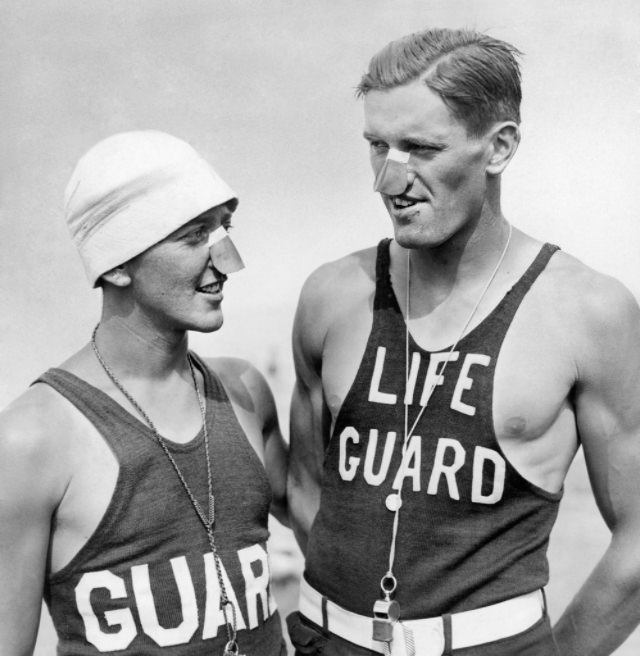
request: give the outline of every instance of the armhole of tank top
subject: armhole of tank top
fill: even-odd
[[[368,366],[366,360],[367,355],[372,348],[377,335],[382,328],[382,313],[391,308],[396,312],[400,312],[391,284],[389,271],[390,259],[390,246],[392,239],[384,238],[377,245],[375,265],[375,282],[374,299],[370,330],[366,340],[359,364],[356,370],[347,392],[337,413],[335,421],[332,426],[329,439],[325,445],[325,455],[330,446],[336,433],[336,428],[340,423],[343,410],[355,393],[355,386],[362,376],[363,369]]]
[[[511,288],[501,303],[496,306],[496,310],[502,306],[503,310],[509,311],[509,322],[513,319],[522,301],[533,285],[546,268],[554,254],[560,250],[559,247],[549,243],[544,243],[531,263],[522,275]]]
[[[375,320],[375,311],[388,307],[389,303],[397,305],[390,277],[390,252],[391,238],[384,238],[378,244],[376,254],[375,273],[374,312],[374,322]]]
[[[547,266],[553,255],[561,248],[550,243],[544,243],[536,256],[522,276],[513,286],[501,303],[496,307],[492,314],[498,312],[499,308],[506,312],[507,328],[501,338],[499,346],[496,354],[490,382],[491,392],[491,402],[488,422],[496,447],[508,466],[517,477],[526,487],[530,491],[540,497],[551,502],[558,502],[563,498],[564,486],[557,492],[552,492],[537,485],[525,477],[515,466],[507,456],[496,435],[493,403],[494,405],[495,377],[497,364],[507,333],[520,306],[526,295]]]
[[[224,385],[219,375],[209,367],[203,359],[194,352],[190,351],[198,368],[202,373],[205,385],[205,395],[217,405],[218,403],[226,405],[227,411],[235,425],[239,438],[238,443],[247,456],[247,460],[271,491],[271,486],[264,465],[250,443],[245,431],[240,422]],[[216,420],[220,418],[219,407],[211,408],[208,403],[207,412],[207,419],[214,427]]]
[[[76,408],[93,425],[116,455],[121,447],[117,439],[112,440],[99,429],[95,422],[102,421],[102,415],[96,411],[93,404],[88,399],[87,395],[94,395],[97,401],[105,405],[109,412],[119,421],[125,424],[131,429],[145,434],[150,439],[154,435],[144,423],[107,394],[93,385],[72,373],[60,368],[52,368],[33,382],[47,384]]]
[[[111,452],[117,463],[118,471],[111,496],[103,514],[100,518],[92,532],[84,543],[64,566],[55,572],[47,572],[47,585],[56,585],[72,577],[80,566],[101,552],[101,536],[110,531],[115,526],[122,511],[130,502],[131,494],[127,492],[126,478],[127,474],[117,443],[109,440],[96,424],[93,417],[93,412],[87,413],[84,409],[88,404],[78,389],[81,384],[88,385],[91,390],[95,388],[73,374],[62,369],[51,368],[34,381],[32,385],[38,383],[48,385],[77,410],[94,428]]]

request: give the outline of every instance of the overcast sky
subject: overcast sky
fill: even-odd
[[[354,88],[371,55],[391,39],[430,26],[473,27],[511,42],[524,52],[523,142],[503,181],[503,210],[512,223],[543,240],[553,241],[597,269],[622,279],[636,294],[640,293],[639,230],[640,184],[640,4],[633,0],[337,0],[333,1],[233,0],[3,0],[0,16],[0,57],[3,141],[0,184],[0,331],[0,406],[14,396],[46,367],[57,364],[85,343],[98,316],[100,293],[87,288],[80,262],[68,238],[61,211],[63,189],[77,158],[96,141],[118,131],[147,128],[164,130],[186,139],[210,159],[240,196],[234,237],[249,267],[230,281],[225,293],[226,323],[220,334],[196,339],[205,355],[221,351],[262,359],[273,349],[286,361],[292,311],[304,278],[320,263],[374,243],[390,233],[388,217],[373,190],[366,145],[362,137],[362,103],[354,98]]]

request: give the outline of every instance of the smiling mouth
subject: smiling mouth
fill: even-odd
[[[222,283],[218,282],[216,282],[206,285],[196,288],[196,291],[200,293],[214,295],[219,294],[222,290]]]

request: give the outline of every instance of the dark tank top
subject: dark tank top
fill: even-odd
[[[545,244],[527,271],[486,318],[459,341],[409,441],[406,454],[394,571],[398,581],[397,597],[404,619],[423,618],[485,606],[540,588],[548,581],[547,549],[550,531],[556,518],[561,493],[552,494],[523,479],[502,452],[495,435],[492,416],[494,371],[501,345],[521,301],[558,247]],[[384,503],[398,487],[404,435],[405,366],[405,323],[392,288],[389,273],[389,240],[383,240],[378,247],[373,324],[358,372],[338,414],[325,457],[320,507],[309,536],[305,575],[310,584],[329,599],[354,613],[371,616],[374,601],[380,598],[380,579],[387,573],[394,515]],[[409,427],[418,415],[424,389],[429,390],[450,349],[429,353],[409,338]]]
[[[109,653],[164,656],[220,654],[228,639],[219,603],[220,589],[207,534],[175,472],[150,429],[103,392],[64,370],[51,369],[38,380],[51,386],[77,407],[94,425],[110,447],[120,466],[112,499],[95,532],[67,566],[47,578],[45,597],[59,640],[58,655]],[[206,410],[216,511],[215,536],[228,596],[236,607],[240,653],[257,656],[281,654],[282,637],[280,620],[270,591],[266,541],[271,490],[264,469],[238,422],[222,384],[203,362],[193,357],[205,380]],[[202,508],[207,508],[207,480],[203,430],[189,443],[181,444],[165,441]]]

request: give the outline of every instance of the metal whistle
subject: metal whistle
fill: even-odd
[[[373,608],[373,640],[383,642],[390,643],[393,639],[393,626],[398,620],[400,616],[400,607],[398,602],[390,599],[388,595],[386,598],[375,602]]]

